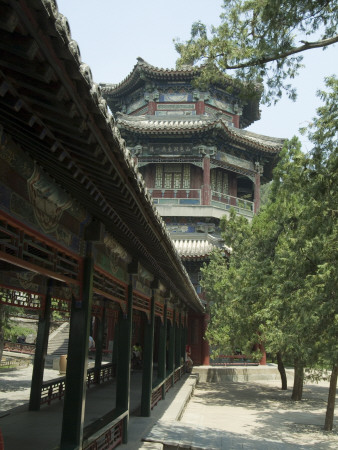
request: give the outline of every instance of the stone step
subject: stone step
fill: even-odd
[[[67,354],[68,349],[69,333],[69,323],[65,322],[58,328],[49,336],[49,341],[47,353],[48,356],[57,356]]]

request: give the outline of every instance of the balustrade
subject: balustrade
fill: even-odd
[[[168,205],[172,204],[177,205],[201,205],[201,189],[148,189],[148,192],[151,194],[155,204],[164,205]]]
[[[173,378],[175,383],[180,380],[180,379],[183,375],[185,373],[186,367],[184,363],[183,365],[175,369],[173,373],[172,373],[161,382],[154,388],[152,390],[151,404],[151,408],[152,410],[154,406],[156,406],[159,401],[163,399],[163,394],[162,387],[164,386],[166,393],[172,386],[172,382]]]
[[[42,386],[40,404],[50,404],[52,400],[58,399],[61,400],[64,395],[65,390],[65,386],[66,376],[44,382]],[[91,368],[87,370],[87,388],[94,384],[100,384],[112,379],[114,376],[113,363],[109,363],[104,365],[100,369],[100,374],[98,378],[95,378],[95,368]]]
[[[232,196],[221,192],[211,191],[211,202],[212,206],[223,209],[228,210],[233,207],[238,213],[252,216],[254,212],[254,202],[241,198]]]
[[[96,433],[92,434],[91,431],[91,425],[90,425],[84,429],[84,433],[83,450],[109,450],[115,448],[122,443],[123,439],[123,429],[126,418],[128,414],[128,410],[123,413],[110,422],[105,426],[100,428]],[[90,433],[89,437],[85,436]]]
[[[201,206],[201,189],[153,189],[148,189],[148,191],[152,196],[154,203],[158,205],[196,206]],[[212,206],[218,209],[228,210],[232,207],[240,214],[252,216],[254,212],[254,202],[241,198],[215,191],[211,191],[211,206]]]

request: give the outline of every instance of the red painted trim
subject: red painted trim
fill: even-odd
[[[61,246],[61,245],[47,237],[40,232],[24,224],[20,221],[14,218],[2,210],[0,210],[0,220],[3,219],[9,224],[19,229],[29,235],[36,237],[46,244],[53,248],[58,250],[70,256],[75,259],[79,262],[82,260],[82,257],[76,253],[70,250],[66,247]]]
[[[126,299],[125,301],[118,298],[99,289],[93,287],[93,292],[101,296],[111,300],[120,304],[121,305],[126,305],[127,303]]]
[[[147,308],[140,306],[134,304],[134,300],[133,303],[133,309],[134,309],[147,313],[148,315],[151,309],[151,298],[139,292],[140,291],[133,290],[133,298],[134,296],[138,297],[137,296],[147,301],[148,303],[148,308]]]
[[[161,303],[155,302],[155,315],[159,317],[160,317],[162,322],[164,321],[164,307]],[[161,312],[157,312],[156,309],[157,308],[161,310]]]
[[[38,296],[45,297],[45,294],[34,292],[36,291],[26,290],[28,289],[19,288],[15,286],[15,287],[4,284],[0,284],[0,288],[3,288],[16,291],[19,292],[23,292],[34,295]],[[58,298],[56,297],[52,296],[54,297],[52,298]],[[1,299],[0,301],[1,303]]]
[[[149,302],[151,302],[151,297],[147,296],[148,295],[143,294],[136,290],[133,290],[133,295],[136,295],[148,301]]]
[[[96,271],[100,273],[106,277],[112,280],[118,284],[126,288],[128,285],[129,284],[125,282],[120,280],[114,276],[110,274],[110,273],[103,269],[99,266],[95,264],[94,265],[94,271]]]
[[[170,322],[172,326],[173,325],[174,315],[174,310],[170,308],[167,308],[167,318]]]
[[[62,275],[36,265],[28,262],[16,257],[10,255],[1,251],[0,252],[0,260],[8,262],[16,266],[47,276],[50,278],[58,280],[67,283],[65,284],[70,284],[80,286],[80,280],[76,280]]]

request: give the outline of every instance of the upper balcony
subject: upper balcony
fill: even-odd
[[[152,195],[153,200],[161,216],[172,217],[209,217],[220,218],[225,215],[229,215],[231,208],[235,209],[237,213],[251,219],[254,213],[254,202],[245,199],[214,191],[211,191],[210,204],[202,204],[202,189],[162,189],[148,188],[148,192]]]

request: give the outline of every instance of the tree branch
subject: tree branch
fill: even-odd
[[[285,52],[280,53],[270,57],[264,57],[257,60],[249,61],[247,63],[243,63],[235,65],[230,65],[226,64],[225,69],[239,69],[248,67],[259,66],[266,63],[285,58],[291,55],[299,53],[310,49],[319,48],[331,45],[338,42],[338,35],[334,36],[334,37],[314,42],[310,42],[302,41],[304,45],[297,47],[295,47]],[[226,56],[223,54],[219,54],[215,57]]]

